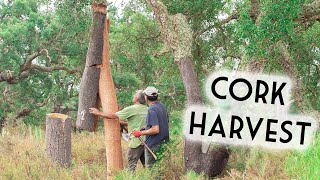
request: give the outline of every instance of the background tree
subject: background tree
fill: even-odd
[[[2,90],[4,98],[0,105],[3,110],[1,116],[6,119],[10,117],[15,120],[21,117],[28,116],[25,121],[33,124],[37,124],[36,117],[44,116],[46,111],[60,111],[68,109],[74,109],[74,98],[77,94],[75,89],[79,81],[79,74],[87,47],[87,41],[88,27],[91,20],[87,18],[89,13],[88,7],[84,4],[77,3],[75,9],[70,6],[71,1],[56,2],[40,1],[33,0],[29,1],[23,0],[17,0],[15,1],[2,1],[0,6],[1,10],[0,14],[1,18],[0,33],[0,87]],[[36,113],[32,112],[36,109]]]

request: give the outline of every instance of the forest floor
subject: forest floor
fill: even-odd
[[[68,169],[61,168],[53,166],[47,161],[45,153],[45,132],[42,128],[22,125],[14,128],[5,128],[0,137],[0,179],[101,179],[106,179],[107,170],[103,130],[96,133],[89,133],[85,132],[72,134],[72,167]],[[279,152],[270,152],[258,149],[252,149],[237,147],[231,149],[231,156],[226,170],[217,178],[226,180],[227,179],[318,179],[320,171],[320,136],[318,135],[314,144],[310,149],[304,152],[283,151]],[[177,143],[174,148],[163,154],[164,156],[159,164],[161,171],[162,179],[207,179],[202,175],[198,175],[189,171],[186,175],[183,171],[183,146],[182,141]],[[132,174],[125,170],[119,172],[115,179],[151,179],[154,174],[143,168],[139,162],[136,173]],[[122,144],[124,162],[124,166],[127,167],[127,143],[123,139]]]

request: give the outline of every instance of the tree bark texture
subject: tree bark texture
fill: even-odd
[[[299,77],[299,73],[294,63],[289,51],[286,46],[283,42],[279,41],[276,46],[279,50],[281,54],[279,61],[286,75],[290,77],[292,81],[292,96],[295,102],[297,107],[301,113],[306,113],[306,111],[312,111],[314,110],[304,96],[303,83],[301,82],[301,78]]]
[[[0,136],[2,134],[2,130],[4,126],[5,122],[5,119],[2,117],[0,117]]]
[[[95,117],[94,124],[94,132],[97,132],[100,120],[100,116],[95,116],[94,119]],[[98,109],[100,109],[101,104],[101,100],[98,94],[98,98],[96,102],[96,106],[94,106]]]
[[[55,113],[51,113],[53,114],[47,114],[46,121],[46,153],[49,160],[53,163],[60,166],[65,167],[70,167],[71,165],[71,139],[72,121],[67,115]]]
[[[192,30],[185,16],[179,13],[174,15],[169,15],[166,6],[159,1],[153,0],[147,0],[147,2],[152,8],[159,26],[165,46],[164,52],[171,51],[173,54],[175,62],[178,64],[181,76],[187,96],[187,102],[188,106],[203,103],[201,92],[197,76],[194,70],[192,60],[192,43],[193,41]],[[208,152],[210,144],[205,144],[200,141],[192,141],[185,139],[184,155],[185,163],[185,170],[192,170],[198,173],[204,172],[207,176],[213,177],[221,173],[228,161],[229,157],[229,151],[223,146],[218,147]],[[204,148],[207,153],[202,153]]]
[[[117,101],[115,88],[114,83],[112,77],[110,63],[110,54],[108,38],[109,28],[109,20],[106,19],[105,24],[104,37],[103,60],[100,73],[99,90],[99,94],[101,101],[102,108],[103,112],[108,113],[114,113],[118,111],[118,105]],[[112,119],[112,120],[104,118],[105,141],[106,145],[106,150],[108,179],[112,179],[113,176],[117,170],[123,169],[123,164],[120,133],[120,124],[119,119]]]
[[[91,132],[94,131],[94,125],[96,117],[88,112],[90,107],[96,107],[98,97],[99,83],[100,71],[99,67],[102,62],[103,40],[104,22],[106,18],[105,8],[106,6],[102,4],[93,4],[92,7],[93,14],[92,15],[92,24],[91,28],[89,46],[86,58],[86,63],[83,75],[81,81],[80,85],[79,100],[78,111],[77,124],[76,122],[78,128],[87,130]]]
[[[185,166],[186,170],[192,170],[198,173],[204,172],[207,176],[213,177],[219,175],[223,170],[227,164],[229,157],[229,151],[223,146],[215,148],[209,151],[209,153],[202,153],[202,149],[204,144],[202,142],[192,141],[185,139],[184,156],[185,162]],[[185,89],[186,89],[188,105],[200,104],[204,103],[201,97],[201,92],[197,77],[195,72],[193,68],[192,59],[191,57],[186,57],[179,60],[179,68],[181,76]]]

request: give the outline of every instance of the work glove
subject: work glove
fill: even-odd
[[[136,137],[140,137],[142,134],[142,132],[137,130],[133,131],[132,134]]]

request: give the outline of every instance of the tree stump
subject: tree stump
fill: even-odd
[[[72,124],[71,117],[70,119],[67,115],[56,113],[50,113],[52,114],[47,114],[46,121],[46,153],[49,160],[53,163],[60,166],[65,167],[70,167],[71,165],[71,134]]]

